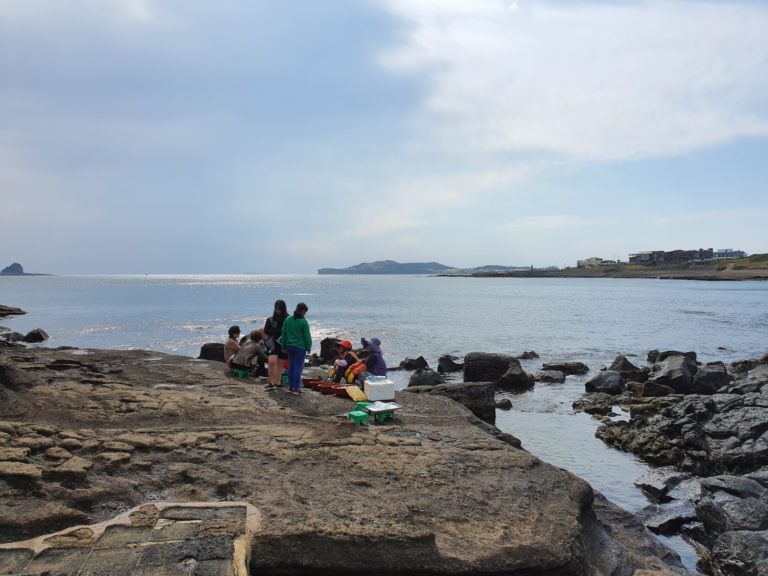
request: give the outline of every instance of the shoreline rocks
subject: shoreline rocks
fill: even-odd
[[[234,500],[252,502],[267,520],[250,548],[260,571],[284,570],[291,557],[291,570],[344,572],[369,566],[370,557],[382,561],[377,567],[393,573],[420,571],[445,574],[516,573],[596,576],[640,571],[684,573],[674,555],[649,538],[635,517],[603,502],[585,482],[514,447],[520,442],[477,418],[453,400],[429,393],[398,392],[395,399],[402,407],[395,422],[359,428],[343,417],[351,402],[309,392],[295,397],[280,391],[270,394],[252,380],[227,377],[220,364],[146,351],[90,350],[86,357],[47,348],[12,348],[1,351],[3,363],[26,384],[0,388],[13,402],[0,402],[0,448],[16,448],[5,463],[8,490],[0,491],[0,539],[6,542],[109,518],[147,500],[184,501]],[[339,479],[344,485],[343,511],[339,506]]]

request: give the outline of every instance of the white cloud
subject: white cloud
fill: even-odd
[[[538,216],[530,216],[522,218],[507,223],[503,226],[508,232],[533,231],[548,231],[586,227],[596,223],[596,221],[572,215],[542,215]]]
[[[482,0],[388,0],[384,5],[411,25],[402,45],[382,54],[382,64],[395,72],[428,75],[423,136],[459,152],[542,150],[594,160],[635,158],[677,154],[747,136],[768,136],[768,77],[765,73],[768,57],[768,8],[754,3],[674,1],[646,1],[614,3],[580,2],[509,2]]]

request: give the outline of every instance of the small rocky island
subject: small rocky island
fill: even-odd
[[[23,266],[19,263],[13,263],[8,266],[0,270],[0,275],[7,276],[47,276],[47,274],[31,273],[25,272]]]
[[[439,394],[398,392],[396,400],[402,407],[396,421],[359,428],[345,418],[350,401],[309,392],[299,396],[267,392],[258,381],[230,377],[222,363],[143,351],[52,349],[0,341],[0,543],[0,567],[8,574],[105,574],[126,573],[247,574],[371,573],[388,574],[664,575],[685,573],[676,555],[651,538],[637,518],[609,503],[581,479],[537,459],[520,447],[519,441],[478,418],[463,405]],[[527,376],[505,370],[501,376],[511,383],[531,381]]]

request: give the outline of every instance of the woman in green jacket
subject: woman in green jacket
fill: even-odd
[[[287,351],[288,357],[288,372],[289,394],[301,394],[301,378],[306,356],[311,350],[312,342],[309,327],[305,315],[308,310],[306,303],[299,303],[296,308],[294,314],[286,319],[282,327],[281,344]]]

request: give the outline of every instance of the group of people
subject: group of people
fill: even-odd
[[[273,391],[282,385],[283,368],[287,366],[288,393],[301,395],[301,378],[307,354],[311,352],[312,342],[308,323],[305,317],[309,309],[304,302],[297,304],[293,314],[289,316],[285,300],[276,300],[272,316],[267,318],[263,328],[252,331],[244,341],[240,342],[240,327],[230,326],[224,349],[224,358],[230,368],[244,370],[263,377],[265,363],[268,382],[266,386],[268,391]],[[368,373],[378,376],[386,376],[387,368],[381,350],[381,341],[377,338],[362,338],[361,342],[368,353],[362,360],[353,352],[350,340],[341,340],[337,346],[337,356],[331,373],[335,382],[352,382]]]

